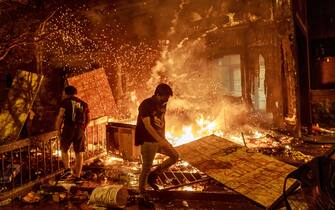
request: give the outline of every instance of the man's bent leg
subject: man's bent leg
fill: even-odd
[[[177,162],[179,158],[179,156],[177,152],[172,145],[168,147],[160,147],[158,151],[158,153],[160,153],[169,157],[169,158],[164,161],[152,172],[157,173],[163,171],[171,166]]]
[[[145,143],[141,145],[141,150],[142,162],[142,170],[139,179],[139,189],[141,194],[143,194],[145,191],[145,186],[147,182],[147,178],[150,172],[152,165],[154,159],[158,149],[158,143],[153,143],[145,142]]]
[[[78,152],[80,153],[75,153],[75,167],[74,176],[79,178],[81,175],[82,168],[83,164],[83,152]]]

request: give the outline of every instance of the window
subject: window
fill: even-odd
[[[227,55],[217,60],[218,69],[219,73],[219,78],[223,94],[224,95],[236,96],[238,97],[242,96],[241,79],[241,78],[240,56],[241,55]]]
[[[262,55],[260,55],[259,58],[259,77],[257,83],[255,83],[255,94],[252,98],[254,104],[254,108],[257,110],[262,110],[263,112],[266,108],[266,99],[264,86],[265,74],[265,66],[264,59]]]

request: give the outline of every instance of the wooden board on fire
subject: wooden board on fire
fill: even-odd
[[[296,169],[295,167],[279,161],[271,157],[260,153],[247,151],[248,149],[228,140],[212,135],[200,139],[180,146],[176,148],[180,155],[180,158],[188,162],[193,166],[228,187],[258,203],[267,208],[268,208],[282,196],[284,180],[287,174]],[[293,180],[288,180],[287,188],[293,184]]]

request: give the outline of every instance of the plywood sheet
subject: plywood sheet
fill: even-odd
[[[100,117],[107,116],[118,117],[118,110],[114,98],[113,94],[111,89],[104,69],[100,68],[101,69],[94,70],[74,77],[68,78],[68,83],[76,87],[78,91],[78,97],[88,103],[90,111],[90,118],[95,119]]]
[[[216,180],[239,193],[255,201],[265,207],[269,207],[282,195],[284,180],[287,174],[296,169],[296,168],[273,158],[256,152],[248,152],[247,148],[243,147],[228,140],[213,135],[179,146],[176,148],[180,155],[180,158],[188,162],[192,165]],[[289,180],[287,184],[287,188],[293,184],[293,181]]]
[[[28,113],[32,106],[41,85],[43,78],[43,76],[31,72],[19,70],[13,80],[12,85],[8,93],[7,99],[5,100],[4,105],[1,109],[0,116],[0,144],[7,143],[13,141],[17,139],[24,124],[26,120]]]

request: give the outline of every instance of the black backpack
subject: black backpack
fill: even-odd
[[[322,156],[313,158],[312,160],[302,165],[297,169],[292,172],[285,177],[283,192],[285,204],[287,209],[291,210],[291,207],[289,203],[287,198],[286,187],[286,182],[288,178],[292,178],[297,180],[300,184],[301,189],[309,209],[314,210],[331,210],[335,209],[335,160],[330,158],[335,151],[335,146],[326,154]]]

